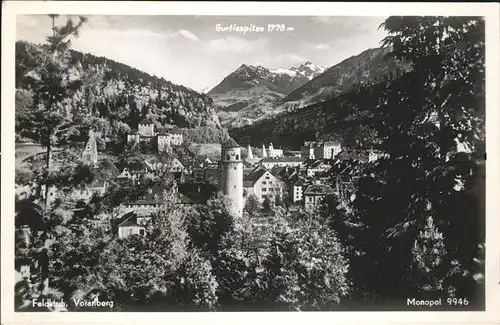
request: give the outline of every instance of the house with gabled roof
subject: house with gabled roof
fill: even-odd
[[[119,238],[126,238],[133,235],[138,235],[145,236],[145,228],[138,219],[136,213],[128,213],[123,216],[123,221],[117,225]]]
[[[260,202],[263,202],[267,196],[270,200],[275,200],[278,196],[281,197],[283,196],[283,185],[280,179],[271,173],[272,172],[262,167],[258,167],[248,173],[244,173],[243,183],[244,193],[244,197],[247,197],[251,195],[255,195]]]
[[[169,172],[176,173],[174,172],[188,173],[190,172],[189,165],[185,160],[178,158],[173,158],[171,162],[171,166],[170,167]]]

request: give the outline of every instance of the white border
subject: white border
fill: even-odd
[[[117,323],[138,324],[164,322],[176,324],[199,323],[253,323],[257,322],[274,323],[300,323],[320,324],[326,322],[358,323],[465,324],[500,324],[500,259],[498,235],[500,229],[498,193],[496,189],[500,180],[500,154],[499,73],[499,5],[495,3],[295,3],[263,2],[154,2],[138,1],[134,2],[34,1],[2,1],[2,94],[1,127],[2,133],[1,186],[2,193],[1,222],[1,257],[1,324],[48,324],[95,323],[112,324]],[[13,201],[15,168],[14,163],[14,65],[15,21],[16,14],[45,14],[49,13],[70,14],[157,15],[279,15],[342,16],[435,15],[482,16],[486,18],[486,83],[487,172],[486,277],[486,312],[372,312],[254,313],[13,313],[13,286],[14,272],[13,263],[14,241],[14,206]]]

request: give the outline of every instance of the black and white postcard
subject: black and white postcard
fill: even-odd
[[[498,90],[498,4],[376,4],[184,2],[32,2],[4,2],[2,37],[2,319],[4,324],[102,322],[149,322],[252,321],[257,316],[261,322],[413,322],[498,323],[500,268],[498,234],[499,137]]]

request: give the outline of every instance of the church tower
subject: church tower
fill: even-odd
[[[250,144],[248,144],[248,148],[247,151],[248,149],[247,158],[248,160],[252,160],[254,159],[252,151]]]
[[[268,157],[269,157],[273,158],[274,156],[274,148],[272,143],[270,143],[268,151]]]
[[[231,206],[229,210],[236,216],[242,216],[244,203],[243,198],[243,165],[240,146],[233,140],[229,139],[222,145],[221,158],[221,162],[220,160],[222,170],[221,177],[221,187],[224,194],[228,196],[231,201]]]
[[[267,156],[267,154],[266,149],[264,143],[262,146],[262,150],[261,154],[262,158],[266,158]]]
[[[89,138],[85,147],[82,154],[82,160],[87,164],[91,165],[96,166],[98,161],[98,154],[97,145],[95,137],[93,130],[89,130]]]

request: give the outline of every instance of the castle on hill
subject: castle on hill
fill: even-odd
[[[152,141],[156,140],[157,147],[158,153],[165,152],[169,152],[173,146],[178,146],[182,145],[183,141],[183,135],[178,129],[174,127],[170,128],[159,128],[155,131],[155,125],[150,119],[144,119],[139,122],[137,131],[134,131],[127,135],[127,143],[131,144],[144,143],[149,143]]]

